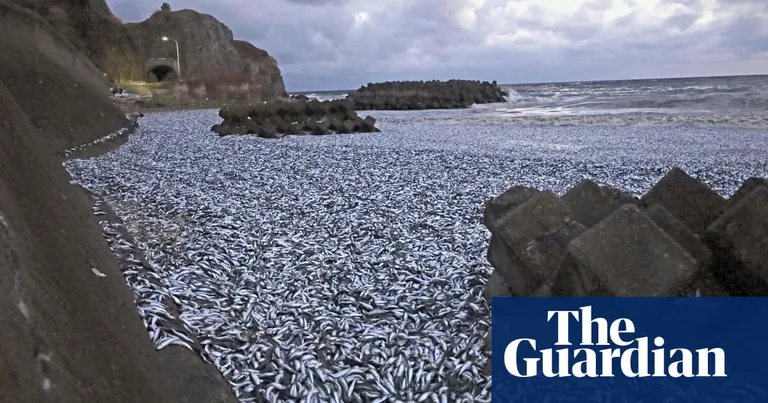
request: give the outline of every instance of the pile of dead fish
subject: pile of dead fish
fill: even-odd
[[[592,160],[601,153],[594,150],[556,154],[546,144],[554,135],[501,126],[464,126],[458,122],[418,124],[419,119],[379,118],[388,135],[362,134],[351,136],[294,136],[277,142],[251,136],[210,136],[209,127],[219,119],[214,111],[148,114],[128,143],[112,153],[94,159],[69,161],[66,165],[75,180],[100,195],[121,216],[147,261],[122,267],[156,346],[199,341],[201,355],[220,369],[242,401],[384,401],[451,402],[490,401],[490,378],[482,372],[487,360],[483,345],[491,323],[488,305],[483,294],[491,269],[485,258],[489,234],[482,224],[483,202],[515,182],[561,192],[586,175],[631,191],[652,185],[668,169],[651,158],[643,162],[636,147],[631,158],[618,158],[616,148],[603,151],[614,159]],[[744,155],[709,160],[679,146],[673,151],[689,159],[690,172],[711,171],[713,187],[733,191],[743,177],[765,175],[765,164]],[[597,130],[570,129],[573,136],[603,135]],[[182,330],[165,325],[175,317],[184,322]],[[134,247],[113,238],[113,250]],[[653,139],[651,132],[633,138]],[[178,307],[178,312],[170,311],[168,300]]]

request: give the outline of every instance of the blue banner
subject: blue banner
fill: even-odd
[[[548,402],[643,403],[713,402],[768,403],[768,298],[492,298],[492,402]]]

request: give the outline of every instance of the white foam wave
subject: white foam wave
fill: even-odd
[[[325,93],[321,94],[315,93],[304,94],[309,98],[315,100],[321,101],[325,101],[343,99],[347,98],[348,94],[346,93]]]

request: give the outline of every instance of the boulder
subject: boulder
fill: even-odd
[[[593,226],[609,215],[619,207],[627,203],[640,205],[640,200],[627,193],[608,186],[602,186],[589,179],[585,179],[572,188],[561,198],[566,205],[570,208],[572,218],[588,228]]]
[[[492,231],[495,227],[494,223],[501,219],[505,214],[515,209],[520,205],[541,191],[530,187],[522,186],[513,186],[500,195],[485,202],[485,207],[483,221],[486,227]]]
[[[676,296],[690,288],[698,273],[698,264],[694,258],[650,219],[640,208],[633,204],[625,204],[602,221],[571,241],[567,248],[567,255],[555,277],[552,289],[555,294],[563,296]]]
[[[702,235],[710,224],[725,211],[726,205],[725,199],[702,182],[690,176],[681,169],[674,167],[641,199],[647,205],[660,204],[676,217],[687,227],[696,234]]]
[[[768,186],[759,185],[743,197],[708,227],[705,239],[708,244],[714,248],[716,257],[715,268],[715,276],[732,296],[768,296]]]

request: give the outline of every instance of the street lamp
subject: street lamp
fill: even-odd
[[[176,50],[177,69],[177,73],[180,81],[181,81],[181,77],[180,58],[179,45],[178,41],[172,38],[166,37],[168,36],[164,36],[160,39],[167,42],[169,40],[175,42]]]

